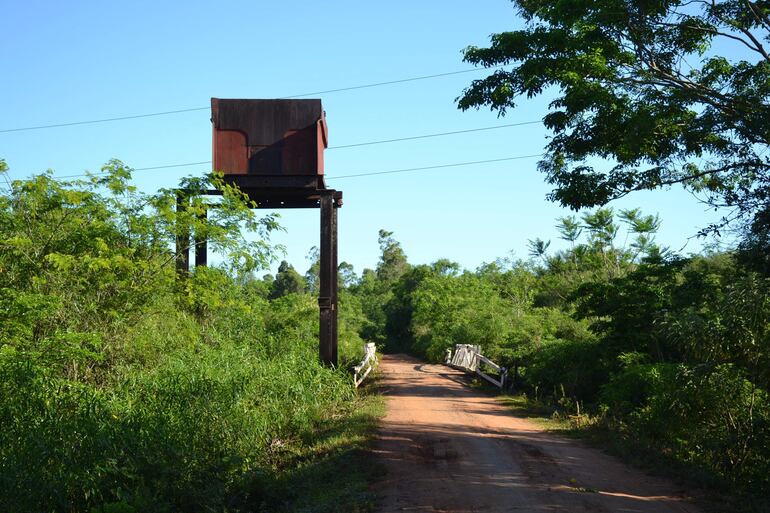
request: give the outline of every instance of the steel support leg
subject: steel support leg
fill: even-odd
[[[319,301],[320,315],[319,352],[322,363],[335,366],[338,362],[337,345],[337,227],[337,215],[333,189],[321,191],[320,202],[321,225],[320,236],[320,271]]]
[[[207,241],[206,237],[196,233],[195,240],[195,267],[200,267],[198,266],[207,267]],[[207,216],[207,211],[204,206],[204,210],[199,214],[198,218],[205,223]]]
[[[338,363],[338,287],[339,283],[338,270],[338,206],[335,201],[332,208],[332,242],[331,246],[332,258],[331,266],[333,271],[331,279],[332,285],[332,345],[333,349],[332,354],[332,363],[336,366]]]
[[[189,273],[189,256],[190,236],[189,227],[181,218],[188,208],[189,202],[187,195],[183,190],[176,190],[177,197],[176,212],[177,216],[176,221],[176,270],[178,278],[185,278]]]

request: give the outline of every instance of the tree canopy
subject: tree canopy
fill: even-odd
[[[294,293],[299,293],[305,290],[306,286],[306,281],[287,261],[283,260],[279,265],[278,272],[273,283],[269,298],[274,299]]]
[[[379,232],[378,241],[381,252],[381,256],[376,269],[377,277],[385,283],[390,283],[396,280],[406,271],[408,266],[406,256],[399,242],[393,238],[393,232],[382,229]]]
[[[770,222],[770,155],[765,154],[770,137],[770,55],[765,45],[770,39],[770,2],[739,0],[579,0],[559,2],[540,0],[513,0],[526,25],[523,29],[491,35],[490,47],[467,47],[463,60],[495,70],[490,76],[472,82],[457,101],[460,109],[488,107],[504,116],[522,98],[555,94],[543,123],[553,134],[539,167],[555,187],[548,198],[574,209],[597,206],[635,191],[681,184],[712,206],[729,208],[722,220],[703,229],[716,232],[733,222],[749,228],[747,240],[767,247]]]

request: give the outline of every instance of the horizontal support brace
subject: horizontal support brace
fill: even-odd
[[[251,200],[257,203],[257,209],[307,208],[320,208],[320,199],[321,193],[328,191],[327,189],[320,189],[272,188],[246,189],[241,188],[241,191],[245,193]],[[198,193],[203,195],[222,196],[223,192],[217,189],[209,189],[202,191],[198,191],[190,189],[178,189],[179,191],[190,195]],[[343,196],[342,191],[332,190],[335,209],[343,206]]]

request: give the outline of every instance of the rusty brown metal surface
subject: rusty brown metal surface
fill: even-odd
[[[189,271],[189,257],[190,235],[189,227],[180,219],[189,207],[189,198],[186,190],[176,190],[176,211],[177,215],[176,224],[176,262],[176,269],[177,275],[181,278],[187,277]]]
[[[277,180],[265,180],[258,187],[283,188],[287,187],[277,178],[300,177],[313,177],[298,186],[324,190],[323,174],[324,170],[323,151],[328,145],[328,131],[320,99],[283,100],[229,99],[212,98],[213,150],[213,168],[224,173],[229,179],[241,186],[241,179],[247,176],[275,177]]]
[[[208,248],[207,239],[202,235],[196,232],[195,237],[195,267],[206,267],[207,265]],[[197,215],[199,219],[205,222],[207,219],[207,210],[205,209]]]
[[[338,325],[337,312],[338,290],[337,253],[337,236],[338,232],[337,221],[337,207],[334,190],[326,190],[321,192],[320,201],[321,224],[319,275],[319,296],[318,300],[320,313],[319,334],[319,357],[324,364],[337,366],[338,361]]]

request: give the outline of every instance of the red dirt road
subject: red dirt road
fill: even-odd
[[[428,364],[404,355],[386,355],[381,362],[380,382],[388,401],[388,410],[379,432],[376,453],[389,472],[378,490],[382,497],[379,511],[385,513],[409,511],[420,512],[548,512],[699,513],[698,509],[683,499],[680,491],[669,483],[625,466],[611,457],[578,442],[550,434],[528,420],[515,417],[493,398],[471,389],[460,381],[461,373],[445,366]]]

